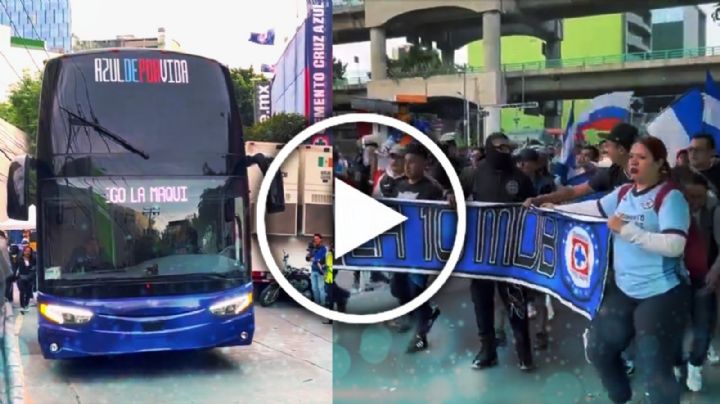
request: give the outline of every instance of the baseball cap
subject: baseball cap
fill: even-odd
[[[540,156],[538,152],[537,151],[530,148],[526,148],[522,150],[521,150],[518,155],[518,160],[521,161],[526,162],[530,161],[535,162],[539,160]]]
[[[444,134],[440,137],[438,142],[441,143],[445,143],[454,142],[456,137],[456,133],[454,132],[449,132]]]
[[[613,128],[609,133],[598,135],[605,140],[611,141],[623,147],[629,151],[639,136],[638,129],[633,125],[626,123],[620,123]]]
[[[399,144],[394,144],[390,149],[388,153],[389,157],[394,155],[399,156],[404,156],[406,153],[405,147]]]

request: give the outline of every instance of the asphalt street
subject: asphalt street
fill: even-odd
[[[207,351],[191,352],[171,352],[112,357],[88,358],[64,361],[49,361],[42,357],[37,341],[37,312],[34,306],[29,314],[18,316],[19,335],[24,369],[27,403],[42,404],[95,403],[244,403],[248,402],[305,403],[332,403],[332,326],[322,324],[322,319],[292,303],[280,302],[269,308],[255,307],[257,327],[253,344],[246,347],[221,348]]]
[[[556,404],[573,403],[610,403],[593,368],[584,360],[581,334],[589,321],[554,301],[556,316],[551,322],[550,345],[548,351],[536,353],[535,358],[538,369],[532,373],[524,373],[518,369],[514,348],[499,348],[499,366],[491,369],[477,370],[471,368],[471,363],[479,347],[473,309],[469,294],[469,279],[452,278],[433,299],[442,312],[428,336],[429,350],[413,354],[404,353],[413,332],[399,334],[382,324],[369,326],[340,324],[334,324],[334,403],[364,403],[371,401],[401,403],[548,403]],[[397,305],[386,286],[373,291],[353,295],[348,305],[348,310],[358,314],[389,309]],[[702,393],[685,393],[682,403],[715,404],[720,396],[720,367],[706,366],[704,376],[705,384]],[[638,368],[632,380],[637,395],[642,369]],[[352,275],[346,274],[338,277],[344,285],[352,282]],[[509,325],[505,332],[510,336]]]

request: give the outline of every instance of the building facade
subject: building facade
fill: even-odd
[[[706,46],[706,30],[707,18],[703,10],[697,7],[679,7],[664,9],[654,10],[652,16],[652,47],[653,51],[702,48]]]
[[[72,47],[72,24],[71,17],[70,0],[4,0],[0,6],[0,25],[10,26],[12,30],[12,36],[44,41],[49,51],[62,53],[69,52]]]
[[[181,49],[179,42],[175,40],[167,38],[165,28],[159,28],[157,37],[138,38],[133,35],[122,35],[118,36],[114,39],[98,40],[81,40],[78,38],[74,38],[72,47],[74,51],[96,49],[119,48],[141,48],[150,49],[177,50]]]
[[[23,75],[28,74],[32,76],[39,74],[42,70],[47,59],[61,54],[46,50],[46,46],[42,41],[31,39],[20,38],[11,35],[12,30],[9,26],[0,25],[0,103],[5,102],[12,86],[16,83],[20,81]]]
[[[701,47],[705,42],[705,16],[698,7],[678,7],[678,8],[619,14],[612,14],[568,19],[564,20],[561,59],[576,59],[648,52],[661,49],[677,49]],[[501,58],[503,63],[520,63],[541,61],[547,59],[543,53],[544,42],[539,38],[523,36],[510,36],[502,38]],[[531,129],[541,129],[546,125],[543,115],[532,115],[517,109],[504,109],[502,113],[502,128],[506,131],[521,131]],[[484,66],[482,41],[475,41],[468,46],[468,62],[470,66]],[[568,120],[571,100],[567,100],[562,103],[562,114],[561,121],[564,128]],[[575,116],[588,108],[589,100],[575,100]],[[643,100],[647,109],[657,100]],[[670,20],[669,25],[658,25],[660,21]],[[677,43],[678,37],[683,40]]]

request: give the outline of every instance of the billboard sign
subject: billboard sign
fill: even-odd
[[[271,83],[267,82],[259,82],[255,84],[254,93],[254,107],[255,113],[254,115],[256,123],[262,122],[268,119],[272,115],[271,98]]]

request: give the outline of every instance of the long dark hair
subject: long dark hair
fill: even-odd
[[[636,141],[636,143],[641,144],[649,151],[655,161],[662,160],[663,162],[659,171],[660,180],[665,181],[671,178],[671,169],[668,160],[668,154],[667,149],[663,141],[656,137],[650,136],[643,136]]]

